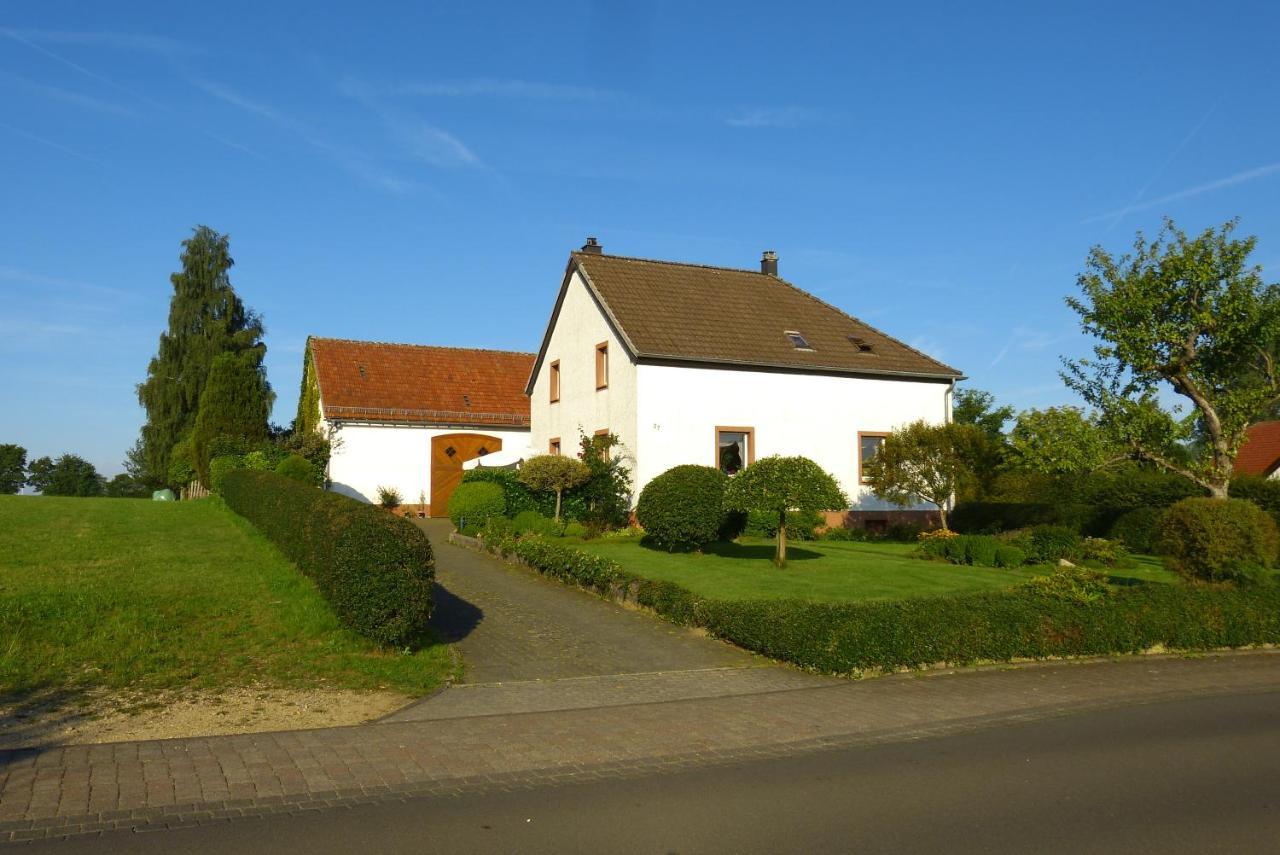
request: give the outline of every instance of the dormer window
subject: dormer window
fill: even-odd
[[[802,334],[797,331],[785,331],[785,335],[795,349],[810,351],[814,350],[807,341]]]
[[[856,348],[859,353],[873,353],[873,348],[871,344],[861,337],[854,335],[849,335],[848,339]]]

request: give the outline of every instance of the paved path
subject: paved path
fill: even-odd
[[[649,701],[706,698],[826,685],[833,681],[779,665],[688,628],[672,624],[447,541],[452,527],[447,520],[418,521],[431,538],[437,561],[437,602],[432,624],[442,638],[455,644],[464,661],[464,682],[389,716],[390,722],[612,706]]]
[[[1189,659],[1149,658],[893,677],[753,694],[565,710],[384,723],[343,728],[0,752],[0,833],[21,841],[129,828],[143,831],[231,821],[238,817],[325,810],[423,794],[446,794],[641,775],[952,733],[1166,699],[1280,691],[1280,653],[1260,652]]]

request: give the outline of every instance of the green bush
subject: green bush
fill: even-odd
[[[536,534],[549,537],[558,537],[562,535],[566,524],[563,520],[559,522],[536,511],[529,510],[518,513],[513,520],[515,534]]]
[[[381,644],[398,647],[412,646],[424,642],[432,606],[433,554],[426,536],[414,524],[338,494],[321,491],[274,473],[239,469],[224,478],[223,498],[232,510],[251,522],[312,580],[345,626]]]
[[[942,542],[942,555],[950,562],[956,564],[964,564],[968,562],[968,549],[969,535],[959,535]]]
[[[563,536],[566,537],[584,539],[588,536],[589,532],[588,528],[583,524],[576,522],[568,522],[564,528]]]
[[[1081,540],[1076,554],[1081,560],[1098,564],[1107,567],[1115,567],[1125,556],[1125,550],[1118,542],[1102,538],[1092,537],[1086,537]]]
[[[966,552],[968,563],[979,566],[990,567],[996,566],[997,553],[1000,546],[999,542],[992,537],[981,535],[972,535],[967,538]]]
[[[506,509],[503,488],[496,483],[472,482],[459,484],[448,501],[448,514],[456,529],[463,534],[474,534],[484,525],[490,517],[499,517],[504,515]]]
[[[1226,581],[1259,581],[1270,577],[1270,568],[1275,566],[1280,540],[1274,520],[1254,503],[1239,499],[1191,498],[1177,503],[1169,509],[1161,529],[1160,538],[1167,565],[1187,579],[1211,582]]]
[[[794,511],[787,513],[786,531],[788,540],[796,540],[811,541],[817,539],[817,528],[825,524],[825,518],[821,513],[813,511]],[[745,524],[742,533],[750,536],[770,539],[776,537],[778,529],[778,519],[776,514],[770,512],[752,511],[746,514]]]
[[[871,533],[866,528],[852,528],[840,526],[834,526],[824,530],[819,534],[818,539],[824,541],[849,542],[866,542],[874,539]]]
[[[1231,481],[1229,490],[1231,497],[1250,501],[1271,515],[1280,526],[1280,478],[1268,478],[1253,475],[1237,476]]]
[[[1010,568],[1022,566],[1026,561],[1026,553],[1021,549],[1015,546],[1007,545],[999,545],[996,550],[995,557],[995,566],[1003,568]]]
[[[394,487],[380,485],[376,488],[379,499],[379,505],[384,508],[393,509],[399,506],[402,501],[402,494]]]
[[[321,486],[323,475],[305,458],[296,454],[291,454],[280,461],[275,467],[275,472],[300,483],[306,484],[317,487]]]
[[[1022,502],[960,502],[949,516],[949,524],[955,531],[966,534],[988,534],[1061,523],[1065,517],[1075,519],[1081,514],[1054,504]]]
[[[1131,552],[1150,554],[1156,553],[1159,547],[1158,538],[1159,532],[1167,512],[1167,508],[1146,506],[1133,509],[1119,516],[1113,524],[1108,534],[1111,539],[1121,542]]]
[[[920,525],[904,523],[897,523],[888,527],[883,536],[883,539],[894,542],[905,543],[914,543],[918,540],[920,535],[925,529]]]
[[[1062,559],[1071,559],[1077,557],[1080,539],[1076,532],[1063,526],[1041,525],[1031,529],[1023,546],[1022,542],[1014,544],[1026,549],[1030,563],[1054,563]]]
[[[554,495],[549,493],[536,493],[521,481],[516,470],[492,467],[478,467],[464,472],[461,483],[494,483],[499,485],[503,492],[507,515],[512,517],[524,511],[534,511],[550,518],[554,511]]]
[[[210,483],[208,486],[215,492],[221,494],[227,474],[236,470],[245,468],[245,461],[243,457],[232,455],[223,455],[212,459],[209,464]]]
[[[486,542],[500,554],[515,557],[544,574],[649,608],[677,624],[704,627],[715,636],[764,655],[827,673],[889,672],[903,667],[1142,652],[1157,645],[1176,650],[1202,650],[1280,642],[1280,585],[1222,589],[1156,584],[1131,586],[1092,598],[1090,585],[1074,573],[1035,585],[958,596],[832,604],[793,600],[708,601],[675,584],[640,578],[607,559],[534,537]]]
[[[1110,591],[1103,576],[1091,570],[1072,565],[1057,567],[1048,575],[1034,577],[1025,584],[1032,589],[1049,597],[1070,602],[1089,603],[1097,601],[1109,595]]]
[[[669,550],[684,549],[697,549],[718,539],[724,527],[726,513],[723,508],[724,493],[729,477],[716,468],[691,464],[671,468],[652,479],[641,492],[636,508],[636,518],[653,542]]]

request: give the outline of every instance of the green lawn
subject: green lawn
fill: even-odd
[[[1002,569],[955,565],[912,558],[915,545],[887,542],[805,542],[789,544],[787,569],[777,570],[771,562],[774,551],[773,541],[745,538],[740,543],[711,545],[705,553],[670,553],[630,540],[574,543],[580,548],[615,560],[627,570],[650,579],[674,582],[703,597],[734,600],[791,598],[827,602],[900,599],[951,594],[1008,587],[1049,571],[1045,566]],[[1176,577],[1164,570],[1156,559],[1140,558],[1130,568],[1110,570],[1114,582],[1171,581]]]
[[[254,529],[215,499],[185,503],[164,503],[138,500],[0,496],[0,696],[15,696],[42,689],[106,688],[140,690],[250,686],[390,689],[418,695],[427,692],[451,672],[451,657],[443,644],[408,654],[382,650],[341,627],[314,587]]]

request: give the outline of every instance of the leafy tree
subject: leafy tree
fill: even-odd
[[[1280,372],[1275,357],[1280,336],[1280,284],[1263,284],[1261,267],[1248,263],[1256,238],[1232,239],[1237,220],[1190,238],[1168,219],[1158,237],[1150,243],[1139,232],[1131,255],[1115,258],[1100,247],[1094,247],[1078,280],[1082,295],[1066,301],[1080,316],[1083,330],[1100,340],[1092,358],[1066,362],[1065,382],[1099,412],[1102,426],[1128,454],[1189,478],[1219,499],[1226,499],[1237,453],[1249,424],[1273,412],[1280,400]],[[1196,419],[1180,419],[1160,405],[1157,392],[1166,388],[1192,402]],[[1177,452],[1194,433],[1196,420],[1204,435],[1203,450],[1191,461],[1179,462]]]
[[[863,477],[877,495],[903,508],[924,500],[938,508],[942,529],[948,529],[947,507],[954,496],[975,479],[971,463],[973,445],[990,442],[981,428],[967,424],[936,425],[920,420],[907,425],[886,436],[879,452],[863,465]]]
[[[269,433],[268,419],[274,396],[259,360],[252,354],[221,353],[214,359],[201,397],[192,438],[192,445],[197,472],[204,483],[208,483],[208,464],[213,455],[213,441],[222,438],[238,442],[246,448],[249,444],[265,440]]]
[[[625,525],[629,519],[632,481],[630,471],[617,449],[622,445],[615,434],[610,433],[606,435],[581,436],[579,457],[589,470],[589,477],[576,491],[585,502],[587,509],[582,521],[601,528]]]
[[[556,501],[554,518],[559,521],[563,492],[583,484],[591,477],[591,469],[580,460],[567,456],[546,454],[532,457],[525,460],[519,471],[520,480],[532,489],[536,490],[555,491]]]
[[[995,407],[995,398],[990,392],[974,389],[960,389],[955,394],[952,411],[953,421],[958,424],[972,425],[979,428],[994,440],[1002,440],[1005,423],[1014,419],[1014,408],[1008,405]]]
[[[16,494],[21,490],[26,480],[26,466],[27,452],[25,448],[15,444],[0,444],[0,494]]]
[[[786,524],[788,511],[814,512],[849,508],[849,500],[832,477],[815,462],[805,457],[784,457],[775,455],[757,460],[732,477],[725,491],[724,505],[726,510],[745,512],[755,511],[775,515],[778,522],[774,564],[780,568],[786,567]]]
[[[1092,472],[1117,459],[1117,450],[1100,426],[1078,407],[1062,406],[1039,410],[1033,409],[1022,412],[1010,434],[1010,461],[1013,466],[1035,472],[1051,475],[1074,475]]]
[[[182,270],[170,276],[173,289],[167,331],[161,335],[157,354],[149,363],[146,380],[137,387],[139,402],[148,412],[142,434],[148,478],[168,480],[170,455],[175,445],[194,428],[201,395],[215,357],[222,353],[242,354],[258,368],[265,354],[264,329],[260,318],[243,304],[232,287],[228,272],[234,263],[229,252],[229,238],[205,226],[198,226],[191,237],[183,241]]]
[[[117,475],[105,484],[105,495],[114,498],[146,498],[150,496],[151,490],[148,485],[139,481],[127,473],[122,473]]]
[[[27,483],[34,489],[44,495],[53,496],[101,496],[104,489],[104,480],[91,463],[76,455],[65,454],[54,460],[46,456],[33,461],[29,468],[30,476]]]

